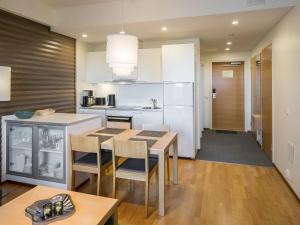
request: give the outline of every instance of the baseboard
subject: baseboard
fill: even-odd
[[[276,169],[282,179],[287,185],[288,187],[291,191],[295,197],[298,201],[300,204],[300,199],[289,183],[288,183],[286,179],[276,165],[273,163],[274,168]]]

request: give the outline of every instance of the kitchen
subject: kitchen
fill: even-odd
[[[139,49],[137,68],[130,77],[118,77],[114,76],[105,61],[105,51],[87,52],[86,61],[86,77],[82,78],[88,85],[90,91],[85,90],[79,93],[80,105],[77,109],[79,113],[100,114],[104,124],[108,118],[114,116],[119,117],[126,117],[132,119],[132,127],[135,129],[142,129],[142,125],[150,123],[165,124],[170,126],[172,130],[179,133],[179,156],[194,159],[199,148],[200,150],[200,140],[203,126],[200,120],[200,97],[199,93],[201,76],[200,71],[200,54],[199,50],[200,42],[196,39],[185,39],[168,44],[156,44],[155,48]],[[83,96],[87,96],[91,99],[88,104],[83,104]],[[184,78],[180,75],[185,72]],[[96,103],[97,99],[100,104]]]

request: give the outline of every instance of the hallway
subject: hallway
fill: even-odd
[[[271,167],[273,166],[272,163],[261,149],[250,133],[234,132],[219,131],[209,130],[205,130],[201,142],[201,149],[197,155],[197,159],[210,161],[231,163],[251,165]]]

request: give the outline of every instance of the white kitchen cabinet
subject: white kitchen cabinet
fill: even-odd
[[[113,80],[113,76],[111,68],[109,68],[106,62],[106,52],[88,52],[87,55],[87,66],[86,70],[87,80],[88,83],[94,83],[109,82]]]
[[[133,129],[136,129],[141,130],[144,123],[145,124],[154,124],[152,123],[159,124],[163,124],[163,112],[161,111],[148,111],[150,112],[142,111],[134,111],[133,116],[132,123]]]
[[[194,44],[178,44],[174,45],[162,45],[162,64],[163,82],[194,82],[195,78],[195,48]]]
[[[138,81],[145,82],[162,82],[162,76],[161,55],[161,48],[155,48],[151,49],[141,49],[139,50],[138,61]]]

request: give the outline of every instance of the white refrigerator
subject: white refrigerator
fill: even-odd
[[[178,153],[180,157],[195,158],[196,151],[195,148],[195,119],[194,96],[194,83],[164,83],[164,124],[170,126],[171,131],[178,132]]]

